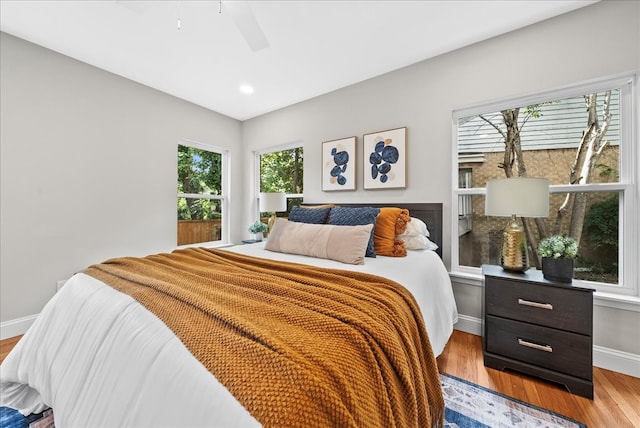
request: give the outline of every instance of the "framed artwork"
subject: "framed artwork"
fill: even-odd
[[[364,178],[363,183],[364,189],[381,189],[402,188],[406,188],[406,137],[407,127],[388,130],[363,135],[363,164]]]
[[[322,191],[356,190],[356,137],[355,136],[337,140],[322,142]]]

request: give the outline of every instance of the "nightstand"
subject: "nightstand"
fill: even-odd
[[[570,284],[553,282],[544,279],[541,271],[529,270],[523,273],[513,273],[503,270],[501,266],[483,265],[484,285],[483,318],[483,353],[485,366],[500,370],[511,369],[564,385],[570,392],[593,399],[592,350],[593,289],[574,286]]]

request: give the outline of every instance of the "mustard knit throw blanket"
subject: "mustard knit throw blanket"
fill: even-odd
[[[439,427],[443,424],[444,405],[435,358],[432,352],[420,311],[412,295],[397,283],[372,275],[261,259],[213,249],[191,248],[142,258],[117,258],[87,268],[86,273],[133,297],[162,320],[181,340],[185,345],[264,427],[402,427]]]

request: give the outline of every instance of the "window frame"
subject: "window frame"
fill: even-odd
[[[462,118],[511,108],[584,95],[588,93],[599,92],[614,88],[620,88],[620,142],[619,146],[620,172],[618,183],[592,183],[581,185],[550,185],[550,193],[563,193],[620,191],[619,231],[620,264],[618,284],[608,284],[574,279],[574,284],[594,288],[601,296],[640,297],[639,281],[640,269],[636,261],[640,255],[637,243],[640,239],[640,229],[634,221],[637,211],[639,195],[638,186],[638,170],[640,161],[637,146],[638,137],[637,122],[639,118],[637,95],[638,72],[621,74],[536,93],[506,98],[456,109],[452,113],[452,163],[451,274],[462,278],[481,277],[481,267],[461,266],[459,262],[458,217],[458,202],[460,197],[467,195],[486,195],[486,188],[460,189],[458,182],[459,161],[458,146],[458,120]]]
[[[186,146],[214,153],[221,155],[221,195],[200,194],[198,193],[193,194],[177,192],[177,199],[184,198],[219,200],[221,203],[221,239],[218,241],[206,241],[182,245],[180,247],[202,246],[204,244],[211,246],[222,246],[226,245],[230,242],[231,218],[229,214],[229,155],[229,150],[212,145],[180,138],[177,142],[176,149],[177,154],[179,145]],[[176,178],[173,183],[177,183],[177,158],[176,161]]]
[[[261,156],[266,154],[299,148],[304,149],[304,144],[299,141],[276,146],[272,146],[268,148],[257,150],[254,153],[254,189],[254,198],[253,196],[255,214],[258,219],[260,215],[259,208],[259,197],[260,189],[261,169],[260,171],[261,164],[260,160]],[[287,200],[294,198],[298,198],[303,199],[304,193],[286,193]]]
[[[466,195],[460,194],[457,198],[458,224],[458,237],[472,230],[472,215],[473,211],[472,204],[471,195]],[[472,168],[466,168],[458,169],[458,186],[464,183],[464,187],[457,187],[460,189],[464,189],[473,188],[472,183],[473,179],[472,172]],[[464,225],[465,227],[464,231],[460,232],[460,227]]]

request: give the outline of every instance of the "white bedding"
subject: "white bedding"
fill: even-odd
[[[78,274],[71,278],[45,307],[33,325],[0,366],[0,405],[17,409],[25,415],[53,407],[56,427],[193,427],[198,426],[243,427],[260,426],[257,422],[192,354],[161,321],[130,297],[87,275]],[[348,265],[333,261],[266,251],[263,243],[228,248],[244,254],[333,268],[362,271],[384,276],[402,284],[412,292],[421,308],[434,353],[438,355],[442,352],[457,320],[457,312],[449,277],[439,257],[431,251],[410,251],[406,258],[379,257],[366,259],[364,265]]]

